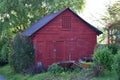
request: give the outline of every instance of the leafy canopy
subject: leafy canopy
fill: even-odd
[[[117,2],[112,5],[108,7],[107,11],[107,15],[105,16],[104,16],[103,20],[104,20],[106,24],[107,22],[107,27],[106,27],[109,31],[110,36],[109,34],[109,36],[112,43],[117,43],[118,39],[118,35],[120,34],[120,2],[119,1]]]
[[[67,7],[70,7],[76,11],[79,11],[84,8],[83,7],[85,2],[84,0],[66,0],[68,1],[62,0],[51,0],[53,1],[49,0],[2,0],[0,3],[0,19],[1,17],[0,22],[2,25],[1,24],[2,29],[4,27],[11,28],[11,31],[15,32],[15,33],[19,31],[22,31],[28,27],[37,20],[44,16],[45,15],[49,13],[63,9]]]

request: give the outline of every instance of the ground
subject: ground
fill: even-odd
[[[80,71],[67,72],[63,72],[58,74],[53,74],[49,72],[42,73],[34,75],[27,75],[17,74],[13,72],[12,68],[8,65],[7,66],[1,67],[0,68],[0,75],[2,75],[8,80],[117,80],[116,77],[116,76],[113,72],[107,71],[105,71],[105,73],[99,77],[95,78],[97,77],[93,77],[92,74],[91,76],[92,70],[88,69],[84,69]],[[2,80],[2,77],[0,77],[0,80]]]

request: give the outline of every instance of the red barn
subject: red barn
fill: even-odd
[[[78,61],[78,59],[85,57],[93,56],[92,55],[97,42],[97,35],[101,34],[102,32],[97,29],[87,22],[80,17],[74,12],[71,9],[67,8],[67,9],[51,14],[45,16],[27,29],[27,30],[22,33],[22,35],[30,37],[32,40],[34,45],[36,58],[36,64],[42,63],[45,67],[49,67],[48,66],[55,62],[73,60]]]

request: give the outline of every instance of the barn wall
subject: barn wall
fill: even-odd
[[[49,66],[50,65],[54,62],[56,62],[68,60],[77,60],[83,57],[87,56],[91,56],[93,53],[94,48],[96,44],[96,35],[97,35],[93,30],[89,28],[87,24],[86,24],[72,13],[68,10],[67,10],[61,14],[51,21],[40,30],[33,35],[33,42],[35,46],[36,52],[35,50],[36,56],[36,62],[42,62],[45,66]],[[64,16],[71,16],[71,29],[66,29],[62,28],[62,17]]]

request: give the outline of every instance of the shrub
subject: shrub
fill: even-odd
[[[8,39],[9,41],[9,36],[6,36],[6,31],[4,35],[3,33],[0,37],[0,65],[5,64],[3,63],[8,63],[8,55],[10,52],[9,42]]]
[[[4,44],[2,47],[1,51],[0,52],[0,62],[8,62],[8,55],[9,51],[8,48],[8,44]]]
[[[32,65],[33,65],[34,61],[34,51],[32,42],[27,38],[26,37],[22,37],[20,34],[20,33],[16,35],[13,42],[13,53],[10,57],[10,63],[13,68],[14,68],[15,72],[22,72],[26,69]]]
[[[118,77],[118,80],[120,80],[120,51],[119,49],[118,54],[116,54],[114,58],[114,62],[112,67]]]
[[[111,66],[113,62],[113,57],[112,59],[113,55],[111,54],[111,50],[106,47],[102,48],[100,48],[96,49],[94,55],[93,54],[93,59],[94,63],[102,66],[105,67],[105,68],[110,70],[111,68]]]
[[[109,44],[107,45],[108,49],[110,49],[112,54],[117,54],[118,49],[119,49],[117,45],[115,44]]]
[[[94,76],[97,77],[101,76],[103,73],[105,69],[104,67],[96,63],[97,64],[94,64],[93,68]]]
[[[48,69],[48,71],[54,74],[62,73],[64,71],[63,67],[59,66],[56,64],[52,64]]]

